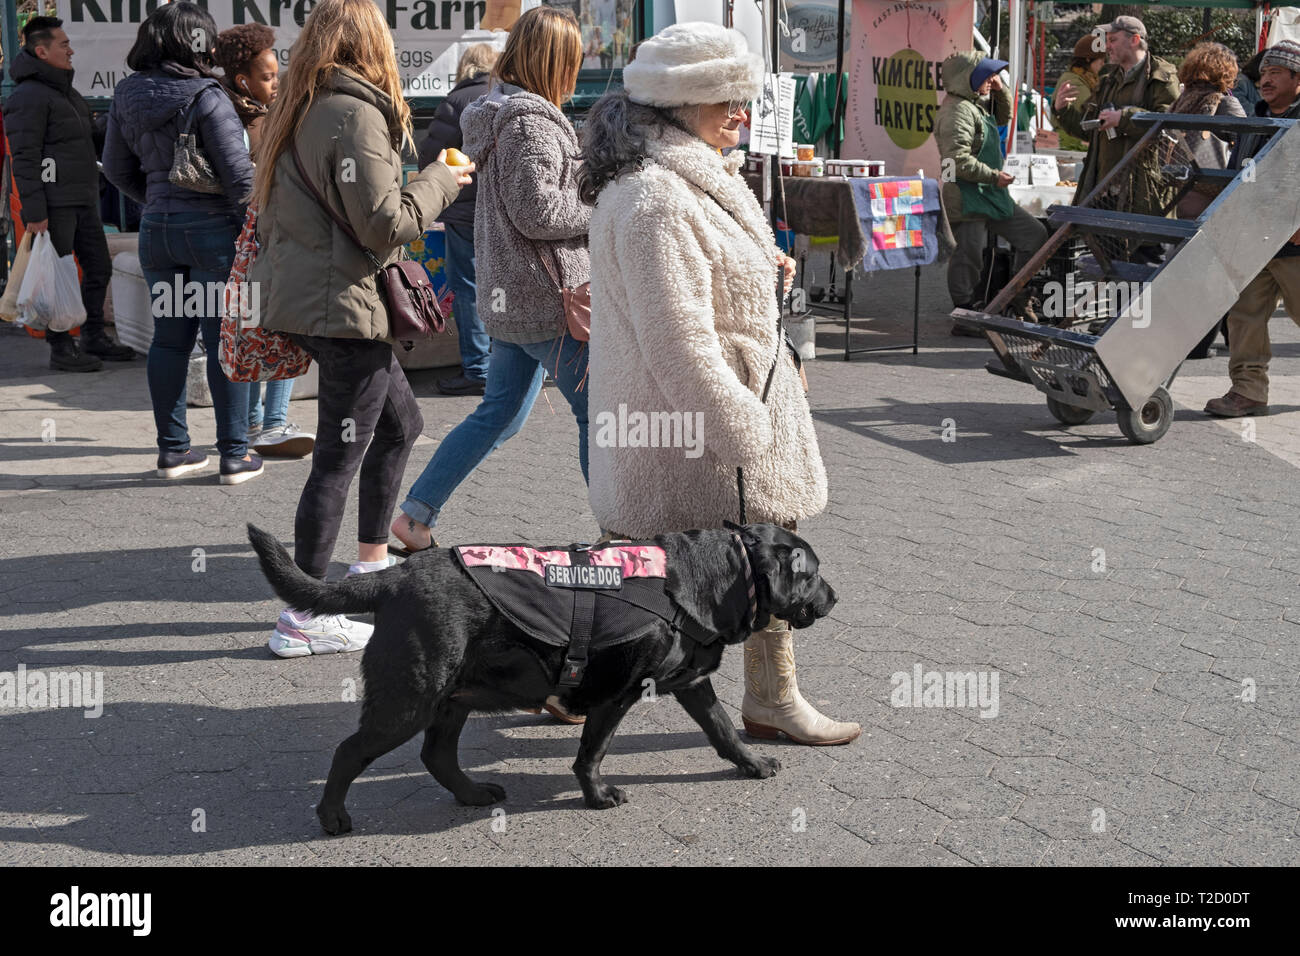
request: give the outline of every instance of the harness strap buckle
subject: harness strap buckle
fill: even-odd
[[[588,651],[592,636],[596,595],[594,590],[574,590],[574,612],[570,643],[558,681],[558,686],[568,688],[577,686],[581,683],[588,661]]]

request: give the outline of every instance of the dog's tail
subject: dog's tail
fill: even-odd
[[[356,575],[337,583],[326,584],[311,577],[298,568],[282,545],[270,534],[249,523],[247,527],[250,541],[259,558],[262,569],[276,594],[293,609],[318,614],[361,613],[372,611],[393,588],[393,577],[383,572]]]

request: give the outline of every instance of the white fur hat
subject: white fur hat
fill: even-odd
[[[739,31],[708,22],[689,22],[671,25],[637,46],[635,60],[623,69],[623,82],[631,100],[642,105],[669,107],[756,99],[761,94],[764,74],[763,58],[758,54],[749,52],[745,38]]]

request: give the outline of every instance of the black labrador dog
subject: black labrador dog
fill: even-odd
[[[359,730],[338,746],[317,813],[324,829],[332,835],[352,830],[344,802],[348,787],[371,762],[425,731],[421,759],[431,774],[463,804],[483,806],[505,799],[497,784],[473,782],[458,766],[458,740],[470,712],[539,708],[548,696],[559,693],[566,710],[587,716],[574,769],[588,807],[604,809],[626,802],[625,792],[602,781],[599,768],[620,721],[652,681],[656,694],[672,693],[704,731],[718,753],[755,779],[770,777],[781,768],[775,759],[757,756],[742,744],[708,677],[719,666],[724,646],[741,642],[774,616],[802,629],[829,613],[838,598],[818,572],[818,560],[807,542],[776,525],[763,524],[662,535],[648,542],[663,549],[667,564],[663,588],[678,613],[673,623],[659,617],[633,637],[603,646],[592,645],[579,686],[557,689],[557,680],[566,661],[566,648],[546,644],[522,629],[488,599],[451,549],[427,549],[400,566],[327,585],[300,572],[278,541],[250,524],[248,536],[277,595],[293,608],[314,613],[375,613],[375,631],[361,659],[365,688]],[[745,612],[735,613],[738,580]]]

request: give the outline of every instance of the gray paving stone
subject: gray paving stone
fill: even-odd
[[[1018,866],[1038,865],[1046,851],[1054,843],[1048,836],[1018,821],[1007,818],[988,820],[956,820],[947,825],[938,839],[939,844],[966,860],[977,865]]]
[[[1114,778],[1104,781],[1096,793],[1105,804],[1113,806],[1129,816],[1177,815],[1187,811],[1195,795],[1193,790],[1157,776],[1148,775],[1123,778]]]
[[[933,843],[949,821],[946,816],[914,800],[859,800],[850,808],[843,826],[851,832],[872,844],[903,843]]]
[[[1198,754],[1169,757],[1160,761],[1155,770],[1156,775],[1201,793],[1222,790],[1249,790],[1258,776],[1258,772],[1223,756]]]
[[[1228,854],[1232,838],[1209,824],[1186,814],[1131,818],[1117,834],[1118,840],[1138,851],[1167,864],[1208,865],[1210,861],[1224,859]]]
[[[1190,808],[1198,817],[1226,832],[1235,835],[1247,835],[1265,832],[1290,834],[1300,818],[1300,811],[1254,792],[1234,791],[1219,791],[1209,794],[1198,795]]]
[[[1023,793],[991,779],[972,777],[942,777],[928,780],[915,796],[917,802],[929,807],[950,818],[965,820],[969,819],[1010,817],[1026,798]]]
[[[1122,825],[1125,816],[1116,809],[1084,796],[1064,795],[1029,795],[1015,810],[1013,818],[1045,834],[1054,840],[1068,841],[1101,837]]]

